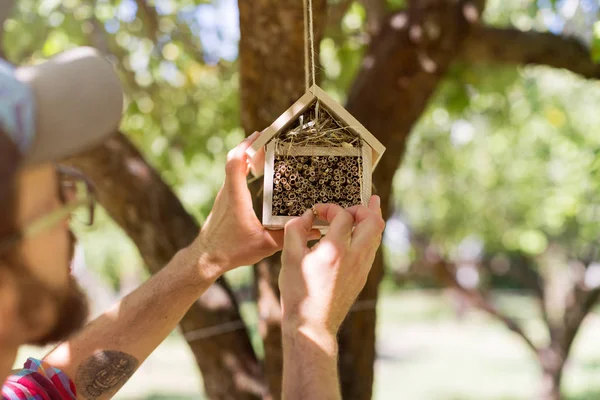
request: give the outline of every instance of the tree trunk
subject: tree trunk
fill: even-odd
[[[473,15],[480,15],[483,7],[482,2],[445,1],[415,2],[407,12],[399,12],[389,17],[384,23],[379,34],[373,38],[362,67],[350,92],[346,108],[388,148],[373,178],[374,186],[381,197],[384,217],[389,218],[393,177],[401,162],[410,131],[425,109],[432,95],[459,51],[470,30],[471,23],[465,18],[464,9],[468,3]],[[350,314],[344,325],[340,337],[340,371],[344,399],[366,400],[372,398],[373,370],[375,347],[376,303],[378,295],[378,287],[384,272],[383,258],[380,253],[375,262],[359,300],[367,300],[374,307]],[[421,9],[421,3],[428,9]]]
[[[240,59],[242,126],[246,132],[261,131],[269,125],[304,93],[304,12],[302,2],[295,0],[263,0],[259,1],[239,0],[241,38],[240,43]],[[263,339],[265,351],[264,368],[271,398],[280,399],[282,379],[281,316],[279,299],[278,278],[280,266],[280,253],[258,263],[255,270],[258,297],[257,301],[260,318],[260,332]],[[316,44],[320,42],[326,14],[326,0],[313,0],[313,8]],[[260,215],[262,200],[255,185],[253,190],[254,200]]]
[[[96,185],[98,201],[104,206],[110,215],[124,230],[137,246],[150,271],[156,273],[169,262],[176,252],[191,243],[198,233],[199,228],[193,218],[188,214],[172,191],[161,179],[158,173],[146,163],[143,157],[123,135],[119,134],[108,141],[101,147],[67,162],[82,170]],[[265,393],[265,386],[261,378],[261,370],[250,343],[249,336],[241,319],[237,304],[227,283],[222,279],[209,288],[184,316],[180,326],[193,352],[202,374],[207,395],[212,399],[258,399]],[[205,329],[227,323],[231,329],[214,337]]]
[[[384,268],[382,252],[379,251],[364,289],[361,293],[352,311],[342,326],[339,336],[339,357],[340,379],[343,399],[371,399],[374,376],[374,364],[376,353],[375,345],[376,341],[376,307],[379,293],[378,288],[383,275]]]
[[[265,380],[269,383],[269,398],[274,399],[279,399],[282,392],[282,380],[283,360],[281,326],[281,319],[280,294],[278,286],[278,277],[281,266],[280,259],[280,254],[276,254],[257,264],[255,270],[255,281],[257,288],[257,304],[260,318],[259,329],[263,342],[265,358],[264,367]]]
[[[547,369],[543,369],[543,373],[542,388],[539,399],[542,400],[562,400],[560,387],[561,385],[562,371],[559,371]]]
[[[539,351],[538,357],[542,372],[542,386],[539,395],[540,400],[561,400],[561,383],[563,370],[566,359],[566,355],[556,342],[554,342],[548,347]]]
[[[565,364],[568,358],[575,339],[586,317],[591,311],[600,298],[600,289],[586,290],[582,290],[578,285],[574,285],[570,290],[569,297],[573,300],[565,305],[564,315],[558,324],[548,320],[548,328],[550,333],[551,343],[549,347],[539,351],[538,356],[543,375],[542,385],[540,396],[541,400],[559,400],[562,398],[561,393],[561,382]]]

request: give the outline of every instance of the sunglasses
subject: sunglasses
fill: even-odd
[[[59,187],[58,192],[63,206],[35,220],[17,232],[0,241],[0,255],[25,239],[34,237],[54,227],[71,216],[77,210],[82,209],[82,222],[88,226],[93,224],[96,201],[95,200],[95,190],[93,184],[85,175],[75,168],[60,165],[56,167]]]

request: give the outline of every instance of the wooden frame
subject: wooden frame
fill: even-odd
[[[336,148],[305,146],[296,146],[291,145],[280,149],[276,152],[275,145],[275,141],[271,141],[267,146],[265,156],[264,182],[263,191],[264,195],[263,206],[263,225],[269,229],[283,229],[286,223],[297,217],[283,216],[272,216],[274,162],[276,154],[286,154],[292,156],[331,156],[362,157],[363,178],[361,182],[361,201],[362,205],[368,205],[371,196],[372,178],[372,150],[363,140],[362,148]],[[327,232],[328,226],[327,221],[317,220],[314,225],[314,229],[319,229],[323,234]]]
[[[342,122],[347,124],[349,128],[357,133],[372,149],[372,166],[374,171],[386,149],[380,141],[378,140],[357,120],[344,108],[318,86],[314,85],[310,90],[326,107],[329,111],[333,113],[336,118]]]
[[[264,171],[264,164],[261,157],[255,157],[260,150],[277,135],[292,123],[317,100],[340,122],[346,125],[363,139],[372,150],[372,170],[375,170],[383,155],[386,149],[381,142],[374,137],[367,129],[346,110],[317,85],[314,85],[297,101],[290,107],[270,126],[261,132],[260,136],[246,152],[250,158],[250,164],[253,175],[257,177],[261,176]]]
[[[270,229],[282,229],[288,221],[296,217],[273,216],[273,181],[275,150],[275,143],[273,139],[291,124],[297,120],[299,116],[318,100],[323,107],[340,123],[346,126],[355,133],[360,136],[363,142],[361,149],[340,147],[336,148],[291,146],[285,149],[286,154],[296,155],[325,156],[333,155],[362,157],[363,167],[363,178],[361,182],[361,203],[367,206],[371,195],[372,179],[372,173],[380,161],[386,149],[367,129],[346,110],[318,86],[314,85],[310,89],[267,128],[262,132],[260,136],[246,152],[249,157],[250,168],[254,176],[259,177],[264,174],[263,226]],[[327,222],[318,220],[315,223],[314,228],[326,233],[328,226]],[[264,160],[262,156],[262,149],[265,149]]]

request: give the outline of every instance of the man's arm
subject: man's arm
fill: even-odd
[[[338,380],[338,369],[337,362],[338,348],[336,335],[324,330],[315,330],[308,327],[296,327],[292,324],[284,327],[282,340],[284,364],[283,385],[283,399],[341,399],[341,395]]]
[[[217,278],[214,271],[220,271],[221,266],[212,262],[203,253],[199,264],[191,248],[180,251],[166,267],[136,290],[123,299],[111,309],[91,323],[79,334],[56,348],[43,360],[60,369],[74,381],[80,399],[107,399],[112,397],[133,374],[139,366],[170,333],[193,303]]]
[[[378,197],[373,196],[368,207],[355,207],[345,210],[334,204],[315,206],[319,218],[330,222],[329,231],[319,244],[311,249],[307,248],[308,234],[316,217],[309,210],[300,218],[290,221],[285,228],[285,240],[282,258],[282,268],[279,279],[283,315],[282,326],[284,356],[283,379],[283,400],[317,399],[336,400],[341,399],[337,367],[337,331],[365,283],[379,245],[385,224],[382,218]]]
[[[139,366],[176,326],[184,314],[197,298],[223,273],[239,266],[253,264],[281,249],[283,240],[283,232],[268,231],[263,227],[253,211],[251,195],[245,182],[248,171],[245,151],[259,135],[255,133],[230,152],[228,156],[225,182],[218,195],[213,208],[198,237],[189,247],[179,252],[165,268],[103,315],[84,328],[81,333],[58,347],[46,357],[45,361],[66,373],[75,382],[79,399],[110,399],[131,376]],[[320,236],[317,231],[310,234],[314,239]]]

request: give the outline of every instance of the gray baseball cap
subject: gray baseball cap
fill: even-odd
[[[96,146],[117,130],[123,113],[123,89],[117,74],[112,65],[98,50],[88,47],[79,47],[59,54],[50,60],[37,65],[20,67],[15,72],[16,78],[27,85],[32,89],[34,100],[33,114],[34,124],[34,133],[31,145],[24,155],[24,164],[33,164],[56,161]]]

